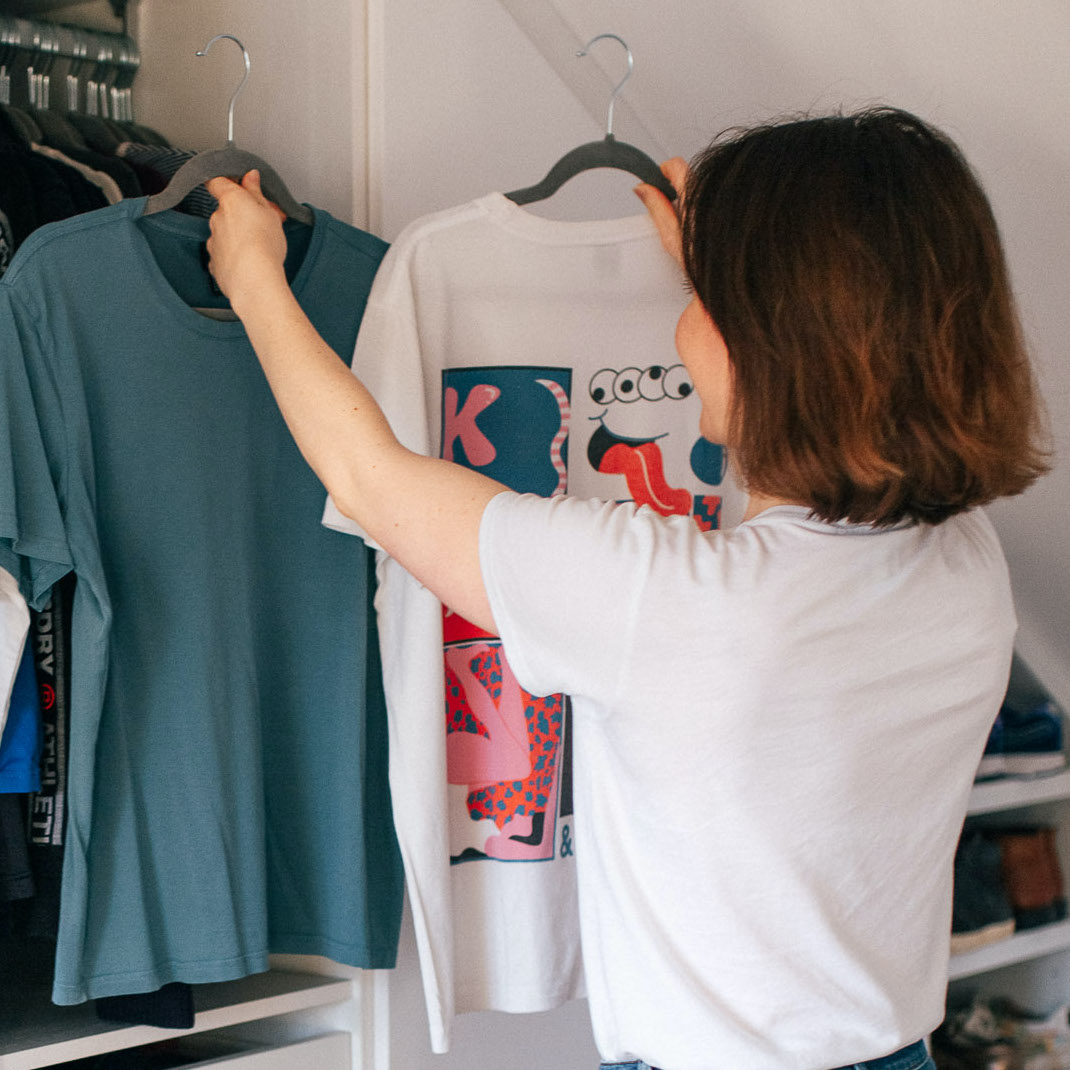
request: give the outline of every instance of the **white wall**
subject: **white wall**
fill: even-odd
[[[415,0],[370,0],[384,15],[383,81],[372,99],[373,110],[381,110],[384,152],[381,167],[381,234],[391,240],[406,223],[428,212],[455,205],[493,190],[506,191],[535,183],[564,152],[581,142],[600,138],[604,132],[604,112],[593,118],[579,103],[496,0],[452,0],[447,4],[430,4]],[[565,219],[632,214],[639,206],[630,191],[633,184],[618,176],[607,181],[599,174],[579,177],[540,209]],[[574,61],[578,64],[595,62],[594,56]],[[617,45],[610,59],[623,59]]]

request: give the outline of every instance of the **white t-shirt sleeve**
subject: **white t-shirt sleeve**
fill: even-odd
[[[404,241],[403,237],[388,250],[376,274],[359,331],[351,364],[352,373],[366,386],[382,409],[395,435],[405,447],[423,455],[431,454],[421,348],[412,273],[411,243]],[[381,549],[352,519],[342,514],[329,496],[321,522],[327,527],[363,538],[372,548]]]
[[[0,734],[6,722],[14,681],[21,660],[29,626],[29,613],[27,605],[13,576],[4,569],[0,569]]]
[[[487,505],[480,527],[480,562],[487,594],[511,667],[522,686],[535,696],[560,692],[583,696],[602,706],[611,706],[623,679],[661,518],[631,503],[619,504],[561,496],[546,498],[503,491]]]

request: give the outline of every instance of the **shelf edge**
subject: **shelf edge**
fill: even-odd
[[[949,981],[957,980],[1028,960],[1070,949],[1070,920],[1022,932],[1008,938],[975,950],[951,957],[949,965]]]
[[[186,1030],[165,1029],[149,1026],[122,1026],[112,1029],[101,1021],[99,1032],[46,1042],[39,1045],[0,1055],[0,1070],[36,1070],[58,1063],[122,1050],[162,1040],[250,1022],[298,1011],[345,1002],[353,996],[352,979],[274,970],[255,978],[269,978],[283,982],[288,977],[300,982],[300,986],[198,1010],[194,1026]],[[250,981],[249,987],[256,987],[258,983],[249,978],[227,983],[240,988],[243,981]]]

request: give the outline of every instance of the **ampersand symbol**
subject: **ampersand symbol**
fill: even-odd
[[[573,855],[573,844],[569,827],[566,823],[562,828],[561,857],[568,857]]]

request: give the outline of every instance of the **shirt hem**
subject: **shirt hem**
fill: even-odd
[[[284,935],[273,936],[270,951],[215,962],[175,963],[148,971],[94,976],[86,980],[83,986],[56,984],[53,990],[53,1002],[60,1005],[77,1004],[90,999],[155,991],[165,984],[176,982],[196,984],[233,980],[269,970],[268,954],[298,954],[322,956],[341,964],[363,969],[391,969],[396,964],[396,945],[350,945],[299,935]]]
[[[397,950],[396,941],[392,944],[380,943],[365,945],[346,944],[298,934],[273,934],[271,944],[271,954],[297,954],[322,956],[341,964],[363,969],[391,969],[395,967]]]
[[[196,984],[235,980],[251,974],[265,972],[269,969],[268,952],[209,962],[176,963],[146,971],[95,976],[87,979],[80,986],[58,982],[53,986],[52,1001],[58,1005],[72,1005],[98,998],[152,992],[169,983],[178,982]]]
[[[573,1001],[588,998],[583,989],[579,991],[568,990],[549,995],[543,992],[520,996],[512,993],[506,998],[489,998],[482,992],[459,990],[455,991],[455,1014],[462,1014],[484,1011],[493,1011],[514,1014],[539,1013],[549,1011]]]

